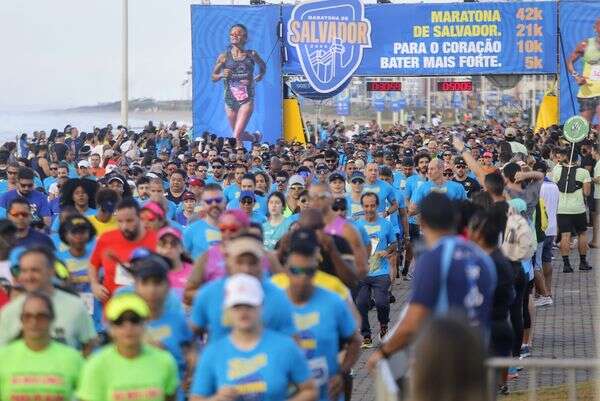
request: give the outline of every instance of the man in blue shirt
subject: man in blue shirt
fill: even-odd
[[[254,174],[250,173],[246,173],[241,179],[239,189],[232,196],[227,205],[227,209],[231,209],[240,208],[240,202],[241,198],[240,194],[243,192],[251,192],[255,194],[255,202],[253,210],[259,214],[266,215],[268,211],[266,198],[255,193],[256,189],[256,178]]]
[[[46,247],[49,249],[54,250],[54,244],[48,236],[31,227],[32,218],[31,213],[31,206],[25,198],[17,197],[8,204],[7,211],[7,218],[17,227],[15,247],[13,251],[19,247],[27,248],[34,245],[41,245]]]
[[[372,294],[375,301],[377,316],[380,326],[380,337],[383,338],[387,332],[389,320],[389,291],[391,284],[391,279],[396,277],[396,265],[390,266],[389,259],[395,252],[395,233],[390,222],[377,214],[379,199],[376,193],[367,192],[362,195],[361,201],[365,214],[364,218],[358,220],[357,224],[365,228],[370,238],[371,251],[369,259],[369,272],[364,279],[360,280],[356,294],[356,303],[361,316],[361,333],[363,337],[363,348],[372,348],[371,330],[368,317]]]
[[[43,221],[43,224],[47,227],[51,224],[50,211],[46,196],[42,193],[34,189],[34,171],[26,167],[22,167],[18,169],[17,178],[17,182],[16,189],[4,193],[0,198],[0,207],[5,207],[8,211],[8,206],[13,199],[18,198],[23,198],[28,201],[31,209],[32,221],[34,223]]]
[[[196,221],[188,226],[183,233],[183,245],[185,250],[194,260],[207,251],[210,246],[221,241],[221,233],[218,227],[218,220],[225,207],[225,201],[221,188],[218,184],[212,183],[206,185],[205,189],[201,197],[200,205],[205,217],[203,219]]]
[[[409,208],[409,214],[414,215],[418,214],[419,206],[420,203],[429,193],[434,192],[443,193],[447,195],[450,200],[460,200],[467,199],[467,195],[463,186],[453,181],[446,179],[443,174],[444,167],[443,160],[436,158],[429,163],[428,172],[428,181],[419,187],[411,196]]]
[[[241,191],[242,178],[244,177],[247,172],[246,166],[242,164],[236,164],[234,168],[234,182],[228,186],[224,188],[224,194],[227,203],[239,198],[239,195]]]
[[[256,277],[261,281],[264,293],[264,301],[262,311],[262,318],[264,327],[291,336],[296,332],[292,318],[292,305],[283,291],[278,288],[267,279],[263,279],[263,265],[264,249],[262,243],[250,235],[242,235],[227,242],[226,250],[228,273],[232,275],[239,273],[245,273]],[[200,288],[194,300],[191,313],[191,321],[196,330],[208,331],[208,341],[212,342],[226,336],[230,330],[230,319],[223,307],[223,301],[225,294],[225,282],[227,277],[214,280]]]
[[[212,174],[205,181],[207,184],[212,183],[218,184],[222,184],[224,180],[224,176],[226,171],[225,168],[225,163],[223,159],[219,157],[217,157],[211,161],[211,170]],[[210,151],[209,156],[210,158]]]
[[[368,163],[365,168],[365,176],[366,180],[363,191],[366,192],[373,192],[379,197],[378,213],[384,218],[392,214],[397,210],[398,206],[392,186],[379,178],[379,165],[376,163]]]
[[[490,257],[474,244],[463,240],[455,234],[455,219],[451,218],[454,209],[452,202],[445,194],[433,192],[423,198],[420,204],[420,221],[423,234],[428,250],[420,256],[416,263],[415,272],[409,303],[405,316],[390,338],[369,358],[368,367],[372,369],[381,358],[385,358],[405,348],[418,333],[425,322],[432,315],[440,316],[445,315],[452,311],[464,314],[473,326],[481,328],[483,336],[489,333],[492,303],[497,280],[495,266]]]
[[[240,195],[239,203],[241,209],[248,215],[252,222],[262,224],[266,222],[266,216],[259,210],[255,207],[257,203],[257,196],[251,191],[242,191]]]

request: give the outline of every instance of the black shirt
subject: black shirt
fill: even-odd
[[[183,200],[183,195],[185,192],[185,191],[179,196],[178,197],[174,196],[170,190],[168,190],[166,196],[167,199],[173,202],[177,205],[179,205]]]
[[[452,180],[462,185],[465,190],[467,194],[468,198],[471,198],[472,194],[481,190],[481,186],[476,180],[471,177],[467,176],[465,180],[462,181],[455,178],[455,179]]]
[[[508,259],[503,255],[499,248],[497,248],[489,255],[495,264],[497,276],[497,285],[494,294],[492,307],[491,320],[494,321],[505,321],[508,317],[510,305],[513,303],[515,296],[514,282],[515,274],[512,266]]]

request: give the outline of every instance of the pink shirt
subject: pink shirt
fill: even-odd
[[[184,262],[181,269],[174,271],[169,271],[168,276],[169,282],[171,287],[182,300],[185,287],[187,280],[191,273],[193,268],[192,264]]]

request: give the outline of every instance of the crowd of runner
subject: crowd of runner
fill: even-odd
[[[571,147],[557,126],[535,133],[526,128],[494,122],[427,128],[349,128],[335,122],[322,125],[323,139],[315,143],[251,143],[249,150],[232,140],[205,133],[195,138],[186,126],[148,124],[141,133],[110,126],[85,133],[73,127],[25,135],[0,147],[0,400],[103,400],[350,400],[353,368],[363,349],[373,348],[367,366],[404,350],[423,332],[440,332],[426,327],[432,317],[458,313],[474,329],[491,356],[527,358],[535,347],[532,334],[536,307],[553,307],[552,274],[584,274],[593,268],[588,248],[600,248],[597,213],[600,206],[600,158],[597,132],[592,129],[587,139]],[[398,280],[410,281],[411,290],[400,324],[392,330],[389,304],[396,302],[391,286]],[[420,369],[426,369],[427,346],[415,354],[414,390],[418,394]],[[497,390],[508,393],[506,382],[519,376],[516,369],[502,372]]]

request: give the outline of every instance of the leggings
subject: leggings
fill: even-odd
[[[534,280],[532,280],[528,282],[523,299],[523,323],[524,329],[530,329],[531,327],[531,317],[529,311],[529,302],[530,296],[533,290],[534,284]]]
[[[514,334],[514,338],[512,350],[513,357],[519,357],[521,345],[522,344],[524,328],[523,315],[523,310],[524,298],[527,286],[527,277],[521,266],[521,262],[511,262],[511,263],[516,274],[515,279],[515,298],[510,307],[510,318]]]

